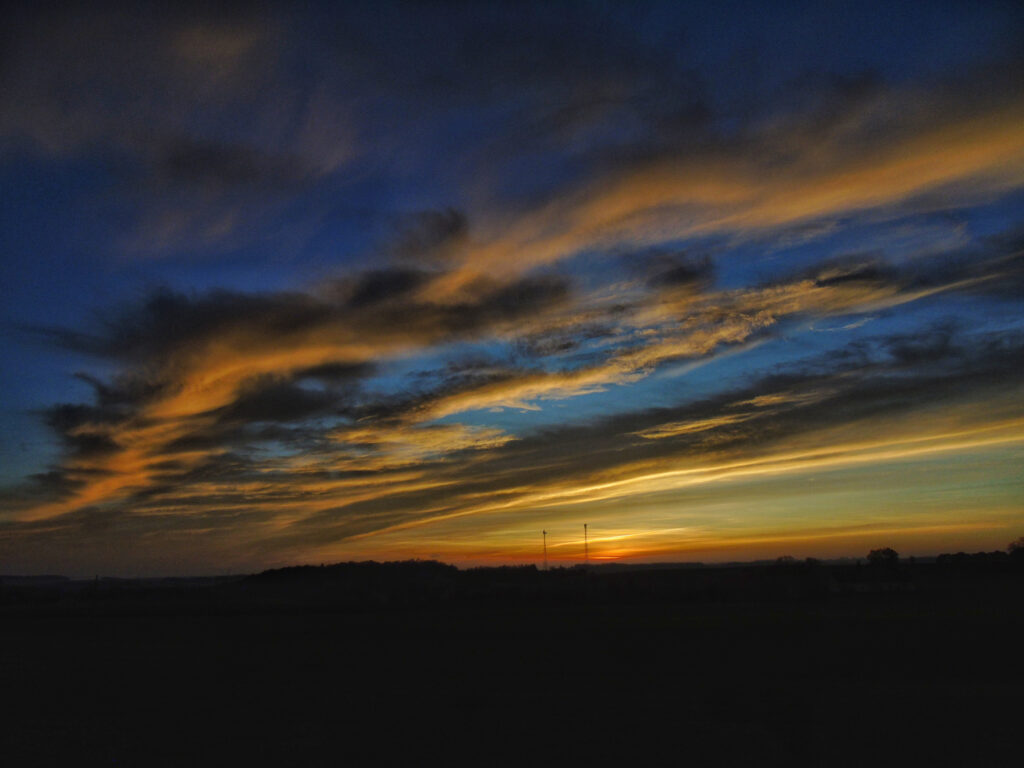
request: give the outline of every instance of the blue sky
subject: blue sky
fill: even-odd
[[[577,3],[391,3],[234,6],[13,8],[0,70],[0,324],[0,558],[4,571],[130,574],[204,572],[333,559],[436,557],[458,563],[534,561],[540,528],[571,563],[583,521],[592,523],[597,555],[611,559],[735,559],[796,553],[856,555],[878,545],[924,554],[950,548],[1000,548],[1021,533],[1024,487],[1015,470],[1024,438],[1019,357],[1024,340],[1024,108],[1021,10],[1016,3]]]

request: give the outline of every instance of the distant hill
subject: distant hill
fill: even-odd
[[[0,575],[0,584],[5,584],[11,586],[41,586],[65,584],[71,581],[68,577],[59,575],[36,575],[32,576],[16,575]]]

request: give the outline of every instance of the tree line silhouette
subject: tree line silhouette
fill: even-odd
[[[580,565],[543,570],[534,565],[461,568],[433,560],[345,562],[319,566],[303,565],[272,569],[246,576],[199,579],[100,579],[77,581],[48,577],[44,580],[0,577],[0,604],[43,602],[114,604],[125,610],[162,610],[161,606],[204,606],[211,611],[339,609],[375,609],[389,606],[517,601],[638,603],[668,601],[730,601],[810,599],[873,593],[941,593],[960,584],[981,588],[979,579],[989,579],[986,588],[995,588],[996,582],[1019,584],[1024,580],[1024,537],[1013,541],[1006,551],[945,553],[933,558],[903,558],[891,547],[872,549],[862,561],[829,563],[810,558],[780,557],[773,562],[712,566],[690,563]]]

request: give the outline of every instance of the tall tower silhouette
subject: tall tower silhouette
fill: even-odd
[[[546,571],[548,570],[548,560],[546,544],[546,537],[547,533],[546,530],[542,530],[543,538],[543,570]]]
[[[585,554],[585,565],[589,565],[589,559],[588,536],[588,524],[584,523],[584,532]]]

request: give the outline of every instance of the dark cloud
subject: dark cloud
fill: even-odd
[[[369,377],[375,372],[376,368],[372,363],[329,363],[301,369],[296,373],[296,378],[301,379],[307,378],[316,379],[330,383],[343,383]]]
[[[673,289],[683,287],[703,288],[709,285],[713,277],[713,261],[708,253],[694,253],[688,250],[673,251],[657,250],[640,256],[630,256],[631,267],[645,276],[648,287],[663,289]]]
[[[72,477],[68,471],[60,468],[53,468],[46,471],[30,475],[26,484],[19,488],[7,489],[5,494],[14,507],[20,502],[67,498],[85,484],[85,478],[81,476]]]
[[[958,327],[952,322],[945,322],[912,334],[896,335],[885,340],[884,346],[898,364],[917,368],[938,362],[947,361],[955,355],[963,352],[954,345]]]
[[[401,218],[395,227],[396,231],[384,249],[385,253],[398,260],[419,263],[443,262],[453,255],[454,250],[465,243],[469,229],[468,220],[464,213],[453,208],[420,212]]]
[[[351,307],[359,308],[388,301],[401,300],[426,283],[432,277],[427,273],[409,269],[407,270],[391,269],[393,270],[375,270],[362,274],[352,287],[348,302]]]
[[[76,404],[61,404],[46,411],[46,424],[60,436],[67,447],[75,456],[86,456],[111,453],[117,450],[119,446],[109,435],[104,433],[103,426],[113,424],[123,418],[123,414],[100,407]]]
[[[302,158],[275,156],[244,146],[198,139],[179,138],[160,147],[151,167],[152,179],[158,183],[192,187],[214,191],[221,191],[235,187],[270,189],[289,188],[309,176],[310,172]]]
[[[248,331],[272,338],[324,327],[359,328],[374,336],[405,336],[416,338],[432,334],[474,334],[500,323],[525,317],[565,302],[570,294],[567,278],[560,276],[529,276],[507,284],[481,283],[474,287],[474,299],[446,305],[405,298],[429,279],[428,274],[413,270],[371,270],[351,280],[336,282],[325,295],[294,292],[251,294],[220,290],[194,296],[164,288],[153,293],[141,303],[100,318],[98,331],[89,332],[60,328],[31,329],[70,349],[98,356],[134,360],[166,357],[171,351],[234,331]]]
[[[154,292],[139,304],[100,317],[98,331],[86,332],[64,329],[42,329],[57,342],[74,350],[103,357],[133,359],[164,356],[187,343],[195,343],[235,327],[250,327],[264,330],[269,333],[297,330],[322,322],[331,314],[331,308],[307,295],[295,293],[249,294],[220,290],[201,295],[190,295],[168,289],[162,289]]]
[[[85,507],[71,514],[65,523],[87,535],[104,534],[123,522],[123,515],[120,510],[91,507]]]
[[[38,504],[71,499],[91,481],[111,476],[112,472],[96,467],[70,466],[57,466],[42,472],[30,474],[20,485],[0,489],[0,499],[8,510],[29,509]],[[77,458],[88,458],[89,454],[87,450],[84,454],[77,454]]]
[[[232,404],[215,412],[221,422],[295,422],[330,412],[337,402],[339,396],[331,391],[310,389],[288,382],[276,380],[271,376],[247,382]]]
[[[526,338],[516,339],[516,349],[520,357],[528,360],[541,357],[560,356],[577,350],[586,338],[574,332],[555,335],[549,334],[539,334]]]
[[[560,275],[531,275],[507,284],[494,286],[479,285],[479,302],[458,306],[448,313],[450,327],[455,329],[503,322],[520,318],[528,318],[543,310],[565,303],[571,295],[568,278]]]

